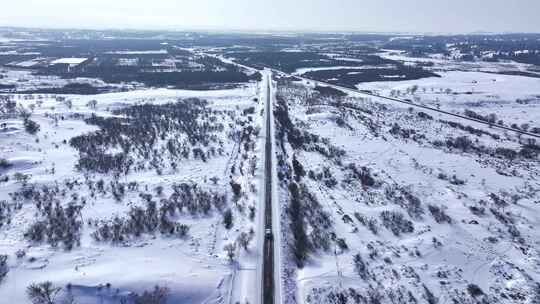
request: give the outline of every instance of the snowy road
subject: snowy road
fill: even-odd
[[[274,239],[272,235],[273,228],[272,223],[272,196],[273,198],[272,191],[272,158],[272,134],[271,129],[272,123],[271,116],[271,101],[270,86],[271,76],[268,77],[266,103],[266,129],[265,158],[265,197],[264,220],[265,232],[263,250],[263,277],[262,288],[263,286],[262,301],[263,304],[273,304],[275,299],[274,257]]]

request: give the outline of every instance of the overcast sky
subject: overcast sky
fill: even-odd
[[[394,32],[474,32],[478,31],[499,32],[540,32],[540,0],[341,0],[86,0],[2,0],[0,15],[0,25],[39,27],[110,28],[167,29],[277,30],[324,30],[333,31],[340,30]]]

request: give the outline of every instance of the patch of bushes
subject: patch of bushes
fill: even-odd
[[[399,212],[395,211],[390,211],[386,210],[381,212],[380,216],[382,221],[383,226],[392,232],[396,237],[403,233],[410,233],[414,232],[414,228],[413,223],[409,220],[407,220],[403,214]]]
[[[429,120],[433,120],[433,116],[430,115],[424,112],[420,111],[417,115],[422,119]]]
[[[127,241],[131,237],[138,237],[145,233],[153,233],[157,231],[167,235],[175,235],[179,237],[185,237],[189,230],[189,226],[172,221],[169,217],[169,211],[165,208],[158,209],[156,203],[151,201],[147,203],[146,208],[138,207],[132,207],[126,219],[116,217],[111,221],[99,223],[96,231],[92,233],[92,237],[97,241],[110,241],[114,243]]]
[[[360,254],[359,253],[354,256],[354,263],[355,269],[358,275],[364,280],[365,280],[368,278],[369,272],[368,274],[368,269],[366,264],[363,260]]]
[[[378,223],[377,219],[370,217],[368,219],[368,217],[357,212],[355,212],[354,215],[357,220],[364,226],[368,228],[373,234],[377,235],[378,233]]]
[[[37,206],[43,217],[43,219],[33,223],[25,233],[24,236],[31,241],[39,243],[44,241],[54,247],[62,243],[65,249],[70,250],[75,246],[80,246],[80,237],[82,225],[81,214],[82,206],[70,202],[67,207],[63,207],[57,200],[54,204],[47,202]]]
[[[467,291],[471,296],[476,298],[476,297],[484,295],[484,293],[480,287],[475,284],[468,284],[467,287]]]
[[[169,289],[165,287],[155,286],[153,290],[151,291],[145,291],[140,295],[138,295],[138,294],[134,296],[134,304],[166,304],[168,300],[169,294],[170,293]]]
[[[479,120],[484,121],[491,124],[495,124],[497,121],[497,115],[493,113],[486,115],[485,116],[477,113],[471,110],[467,109],[464,112],[465,116]]]
[[[32,135],[35,135],[40,129],[40,125],[34,121],[28,118],[25,118],[23,122],[24,126],[26,132]]]
[[[349,182],[353,180],[359,180],[362,185],[365,188],[374,186],[376,182],[372,175],[371,170],[368,168],[363,166],[358,168],[355,164],[351,163],[345,167],[348,172],[347,179]]]
[[[290,205],[288,211],[290,217],[291,227],[293,238],[293,250],[296,262],[298,267],[303,267],[304,263],[308,256],[308,252],[310,247],[307,236],[306,231],[303,214],[302,210],[303,208],[300,196],[300,190],[297,184],[293,182],[289,186],[290,201]]]
[[[229,230],[233,227],[233,215],[231,210],[229,209],[228,209],[224,212],[223,217],[223,222],[226,229]]]
[[[1,255],[0,256],[0,283],[9,271],[9,269],[7,263],[8,256],[3,254]]]
[[[8,160],[4,158],[0,158],[0,169],[7,169],[13,166]]]
[[[223,124],[215,119],[203,120],[199,117],[208,117],[214,113],[207,107],[207,102],[199,99],[191,99],[160,105],[149,104],[137,105],[113,111],[118,116],[105,118],[93,114],[85,122],[100,127],[98,131],[75,137],[70,140],[70,145],[79,151],[79,161],[76,167],[80,170],[87,170],[102,173],[110,173],[125,174],[133,169],[140,170],[146,168],[155,169],[158,173],[163,169],[182,159],[187,159],[191,157],[205,161],[216,153],[216,148],[209,145],[212,143],[219,144],[217,133],[223,131]],[[116,149],[117,153],[106,153],[112,149]],[[205,152],[202,147],[209,147]]]
[[[446,214],[443,208],[434,205],[428,204],[428,209],[437,223],[446,223],[451,224],[452,222],[451,218]]]

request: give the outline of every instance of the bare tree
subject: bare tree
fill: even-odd
[[[230,243],[226,245],[225,245],[224,249],[227,253],[227,255],[230,261],[232,262],[234,259],[235,255],[236,247],[235,243]]]
[[[97,108],[97,100],[90,100],[87,104],[88,107],[94,110]]]
[[[248,249],[248,247],[253,237],[253,234],[251,233],[242,232],[238,237],[237,240],[238,244],[243,247],[246,252]]]

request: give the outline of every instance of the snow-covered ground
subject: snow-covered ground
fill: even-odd
[[[0,176],[10,178],[0,183],[0,200],[13,205],[0,230],[0,253],[8,256],[8,273],[0,284],[0,298],[13,303],[29,303],[25,289],[32,283],[51,281],[55,286],[62,287],[62,296],[72,294],[78,303],[119,303],[123,299],[134,299],[130,294],[153,290],[156,285],[169,289],[169,303],[217,303],[256,302],[258,255],[257,237],[243,250],[237,240],[240,234],[258,233],[257,218],[261,172],[260,159],[262,138],[259,132],[262,127],[263,91],[258,83],[252,83],[241,88],[217,91],[194,91],[153,89],[89,96],[25,95],[14,100],[21,106],[31,111],[30,119],[41,126],[36,136],[25,133],[22,120],[14,116],[0,119],[0,157],[10,165],[0,168]],[[210,146],[193,145],[208,152],[209,157],[204,161],[192,155],[178,162],[174,168],[168,165],[161,170],[154,170],[146,160],[139,160],[144,166],[126,174],[108,174],[75,169],[81,155],[69,142],[72,138],[98,131],[100,127],[86,123],[83,119],[94,115],[104,117],[121,117],[110,111],[148,104],[159,106],[169,103],[193,103],[192,97],[208,101],[207,114],[198,118],[199,122],[219,127],[213,131]],[[185,238],[156,231],[126,238],[122,242],[98,241],[92,235],[98,226],[117,218],[127,218],[133,208],[146,206],[141,194],[149,194],[160,208],[173,196],[175,187],[182,184],[195,185],[201,190],[225,196],[224,210],[212,209],[207,213],[176,212],[169,218],[190,228]],[[29,241],[25,234],[34,222],[45,217],[36,206],[36,200],[17,195],[28,189],[46,189],[56,189],[53,200],[65,208],[72,203],[81,207],[80,219],[82,223],[79,240],[70,251],[60,244],[53,246],[46,241]],[[234,262],[229,261],[224,246],[230,243],[236,243]],[[233,228],[225,228],[223,222],[225,209],[231,209]],[[232,182],[241,186],[241,192],[236,196],[231,189]],[[115,198],[114,189],[126,186],[120,199]],[[103,191],[95,193],[94,182],[103,181]],[[28,176],[29,180],[24,182],[15,178],[15,172]],[[212,145],[221,152],[210,155]],[[161,150],[161,156],[168,158],[168,152]],[[118,146],[111,151],[122,151]],[[159,140],[155,149],[161,149]]]
[[[515,135],[428,112],[423,112],[382,100],[353,96],[340,100],[321,97],[304,85],[280,83],[279,96],[288,106],[288,115],[297,131],[285,131],[283,150],[278,149],[283,162],[280,168],[281,197],[285,238],[282,250],[289,256],[289,262],[283,264],[286,302],[306,303],[534,303],[539,300],[540,264],[540,235],[536,228],[540,223],[540,166],[537,152],[531,158],[520,156],[510,159],[498,154],[503,148],[518,151],[530,142]],[[416,94],[424,100],[429,94],[434,97],[439,88],[450,88],[455,91],[473,90],[483,96],[495,95],[512,103],[517,98],[533,95],[540,88],[535,79],[477,73],[449,72],[442,77],[409,82],[377,83],[362,85],[358,87],[388,93],[393,89],[405,90],[416,83],[420,87]],[[301,208],[300,212],[307,242],[307,258],[297,265],[298,227],[293,218],[293,189],[297,187]],[[525,113],[516,110],[511,106],[497,106],[497,115],[506,120],[517,119],[521,122],[538,121],[538,105],[529,105]],[[449,95],[446,107],[472,100],[468,95]]]
[[[376,82],[359,84],[357,88],[363,90],[370,90],[384,96],[391,96],[409,100],[432,106],[436,106],[452,112],[461,113],[468,109],[483,115],[496,114],[497,120],[501,120],[508,125],[515,123],[519,126],[525,123],[533,127],[540,127],[540,87],[540,78],[495,74],[479,72],[449,71],[447,72],[439,72],[440,78],[433,77],[417,80],[394,82]]]
[[[97,88],[105,87],[116,88],[132,89],[136,87],[140,87],[140,85],[126,84],[109,84],[99,79],[93,78],[83,78],[65,79],[57,76],[45,75],[36,75],[33,71],[9,68],[1,69],[0,74],[4,77],[0,78],[0,85],[13,86],[18,91],[29,91],[41,89],[56,88],[60,88],[66,85],[75,83],[78,84],[89,84]],[[30,66],[38,63],[34,60],[30,61],[24,62],[21,64]]]
[[[89,59],[87,58],[59,58],[61,59],[57,59],[51,62],[51,64],[64,64],[75,65],[75,66],[80,64]]]

